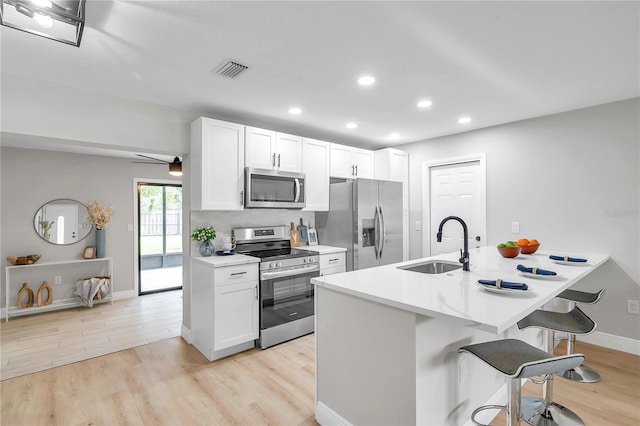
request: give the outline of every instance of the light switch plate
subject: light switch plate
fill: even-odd
[[[520,233],[520,223],[518,222],[512,222],[511,225],[511,232],[516,234],[519,233]]]

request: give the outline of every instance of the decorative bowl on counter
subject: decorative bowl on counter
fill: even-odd
[[[30,254],[32,255],[22,256],[18,256],[12,255],[7,257],[8,262],[13,265],[28,265],[36,263],[40,258],[41,256],[37,254]]]
[[[513,258],[517,257],[520,253],[521,247],[517,246],[508,246],[504,247],[497,247],[497,249],[502,256],[506,258]]]
[[[540,245],[539,243],[537,244],[531,244],[524,246],[520,247],[521,249],[521,253],[524,254],[531,254],[535,253],[538,249]]]

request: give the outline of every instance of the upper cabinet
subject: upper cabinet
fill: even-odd
[[[306,206],[303,210],[316,211],[329,211],[329,205],[330,164],[330,143],[307,138],[303,138],[303,160],[302,164],[305,175],[305,188]]]
[[[258,168],[294,172],[302,172],[302,138],[297,136],[272,131],[253,127],[246,126],[245,131],[245,163],[246,167]]]
[[[374,178],[374,155],[373,151],[332,143],[331,146],[331,177],[344,178]]]
[[[245,134],[245,126],[237,124],[201,117],[191,123],[191,184],[192,188],[191,197],[191,210],[243,210]]]

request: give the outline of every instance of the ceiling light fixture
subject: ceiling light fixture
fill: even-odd
[[[169,164],[169,173],[174,176],[182,176],[182,162],[177,155],[172,162],[141,154],[134,154],[137,156],[142,157],[149,160],[152,160],[152,162],[146,161],[133,161],[133,163],[144,164]]]
[[[357,124],[358,123],[353,122],[349,122],[347,123],[346,123],[345,127],[350,129],[354,129],[358,127]]]
[[[390,135],[390,139],[393,140],[398,140],[400,137],[401,136],[397,133],[391,133]]]
[[[417,107],[420,108],[426,108],[432,106],[432,104],[433,104],[431,100],[422,100],[417,103]]]
[[[47,0],[0,0],[0,24],[12,28],[53,40],[79,47],[81,40],[85,22],[85,6],[86,0],[61,0],[57,3]]]
[[[471,122],[472,121],[470,117],[465,116],[458,119],[458,123],[463,124],[467,124]]]
[[[288,109],[289,114],[295,115],[299,115],[303,112],[302,111],[300,108],[296,107],[292,107]]]
[[[375,81],[375,79],[373,76],[367,75],[366,76],[362,76],[357,80],[359,85],[366,86],[372,85]]]

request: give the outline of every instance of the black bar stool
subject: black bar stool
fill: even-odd
[[[469,353],[475,356],[507,377],[508,400],[506,405],[490,405],[482,406],[474,410],[471,416],[472,422],[476,425],[485,426],[475,420],[475,416],[481,411],[489,409],[503,409],[507,411],[507,426],[519,425],[523,418],[521,408],[521,379],[537,376],[545,376],[550,379],[554,373],[573,368],[581,364],[584,359],[583,354],[576,354],[554,357],[547,352],[516,339],[507,339],[464,346],[457,350],[461,353]]]
[[[592,293],[576,290],[568,289],[559,294],[557,297],[568,301],[570,310],[576,306],[576,303],[589,304],[596,304],[603,296],[606,289],[602,289],[596,293]],[[583,383],[594,383],[600,381],[601,377],[595,369],[584,365],[581,365],[573,369],[565,371],[561,377],[570,380]],[[572,332],[567,335],[567,354],[573,354],[576,337]]]
[[[552,356],[554,345],[554,335],[555,331],[577,334],[587,334],[593,331],[597,325],[577,307],[566,313],[540,310],[536,310],[517,323],[520,330],[530,327],[545,329],[545,342],[544,349]],[[553,401],[553,374],[544,382],[543,393],[543,398],[524,398],[522,404],[523,419],[533,425],[584,425],[583,421],[571,410]]]

